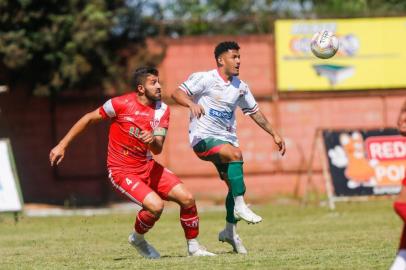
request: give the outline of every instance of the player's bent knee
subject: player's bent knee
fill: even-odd
[[[163,211],[164,207],[164,202],[160,199],[156,199],[156,200],[148,202],[147,204],[144,204],[144,207],[156,217],[159,218]]]
[[[187,208],[192,206],[195,205],[195,200],[193,196],[190,192],[186,192],[182,198],[183,199],[179,202],[181,202],[181,206],[184,208]]]
[[[153,215],[158,218],[160,217],[163,211],[164,207],[163,203],[161,204],[153,205],[151,209],[150,210]]]
[[[234,148],[236,149],[228,149],[228,151],[226,152],[220,153],[221,157],[221,161],[225,163],[236,161],[242,161],[243,159],[242,153],[240,149],[238,148]]]
[[[242,153],[241,150],[238,149],[237,151],[237,149],[233,151],[231,157],[232,161],[239,161],[243,159]]]

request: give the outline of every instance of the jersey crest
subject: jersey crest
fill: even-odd
[[[150,125],[152,129],[153,129],[157,128],[160,122],[160,119],[158,118],[154,118],[154,119],[150,121]]]
[[[166,104],[161,102],[162,101],[157,101],[155,107],[154,119],[150,121],[150,125],[152,129],[153,129],[157,128],[159,124],[161,119],[165,112],[167,108],[167,106]]]

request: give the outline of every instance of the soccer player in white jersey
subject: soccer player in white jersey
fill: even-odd
[[[216,167],[220,176],[227,184],[229,190],[226,200],[226,225],[224,230],[219,233],[219,240],[231,244],[235,252],[245,254],[247,251],[236,231],[237,221],[242,219],[249,223],[258,223],[263,219],[250,210],[245,203],[244,196],[246,190],[243,177],[243,159],[236,134],[236,128],[235,111],[237,106],[241,108],[245,115],[249,115],[260,127],[270,134],[282,155],[285,153],[285,142],[274,130],[259,108],[247,84],[238,78],[240,65],[239,45],[232,41],[226,41],[217,45],[214,52],[217,68],[206,72],[195,72],[173,93],[172,98],[179,104],[189,108],[191,114],[189,130],[190,143],[194,151],[200,159],[212,162]]]

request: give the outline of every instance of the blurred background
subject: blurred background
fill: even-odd
[[[272,139],[251,120],[238,111],[238,133],[245,160],[244,172],[250,200],[256,202],[266,201],[276,197],[302,198],[311,186],[312,192],[325,194],[325,176],[323,172],[323,152],[317,150],[315,139],[318,130],[364,130],[396,127],[396,120],[406,95],[406,16],[406,2],[399,0],[355,0],[351,1],[329,0],[276,1],[266,0],[191,0],[179,1],[97,0],[39,1],[31,0],[10,1],[0,0],[0,138],[10,138],[23,198],[26,203],[44,203],[70,206],[103,205],[123,199],[114,191],[107,177],[106,161],[108,122],[93,126],[73,142],[67,152],[64,162],[57,168],[50,167],[48,156],[50,150],[83,114],[95,109],[111,97],[130,91],[128,84],[132,70],[143,65],[153,65],[159,68],[165,101],[171,106],[171,123],[163,154],[156,158],[179,176],[199,199],[220,202],[225,198],[226,187],[218,178],[214,166],[197,158],[188,144],[188,110],[175,104],[169,96],[192,72],[215,69],[214,46],[221,41],[234,40],[240,44],[242,61],[240,78],[248,83],[262,110],[286,141],[287,153],[281,158],[273,144]],[[309,42],[312,35],[323,28],[333,31],[340,40],[340,49],[336,56],[328,60],[316,59],[309,51]],[[406,154],[402,152],[400,174],[404,175],[404,166]],[[308,172],[312,175],[309,183]]]

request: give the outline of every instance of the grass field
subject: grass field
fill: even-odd
[[[201,229],[200,240],[209,250],[219,255],[211,258],[194,258],[186,257],[185,241],[178,219],[178,212],[173,209],[166,211],[156,226],[149,234],[147,239],[160,251],[162,259],[152,261],[141,258],[127,242],[127,237],[132,228],[134,214],[100,215],[96,216],[52,217],[41,218],[23,217],[16,226],[11,215],[0,215],[0,269],[7,269],[186,269],[190,270],[207,269],[388,269],[395,254],[401,227],[400,219],[395,215],[389,201],[338,204],[337,210],[333,212],[321,207],[302,207],[294,205],[269,205],[253,207],[256,211],[264,217],[264,221],[256,225],[239,224],[239,232],[249,252],[247,256],[232,254],[230,246],[217,241],[217,233],[224,226],[222,210],[205,211],[201,213]]]

